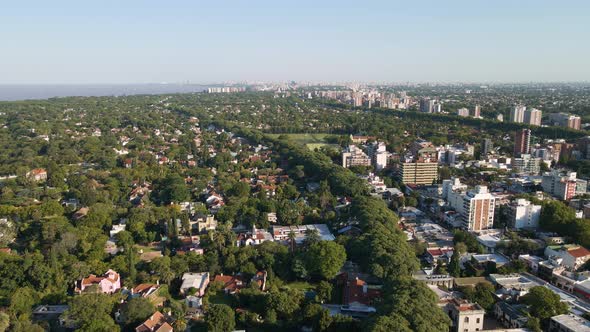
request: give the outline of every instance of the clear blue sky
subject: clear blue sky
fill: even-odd
[[[497,0],[375,1],[316,0],[312,1],[233,1],[117,0],[35,1],[5,1],[0,7],[0,83],[134,83],[157,82],[215,82],[235,80],[408,81],[590,81],[590,1]]]

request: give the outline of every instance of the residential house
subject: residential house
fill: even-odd
[[[190,223],[191,229],[199,233],[203,233],[212,230],[216,230],[218,223],[214,216],[210,214],[209,215],[197,214],[189,221]]]
[[[453,248],[451,247],[436,247],[434,248],[427,248],[425,256],[426,256],[426,260],[431,264],[432,264],[436,263],[439,259],[446,263],[450,262],[450,259],[453,254]]]
[[[156,284],[150,283],[142,283],[131,289],[130,294],[131,298],[141,297],[149,299],[155,304],[159,306],[162,305],[165,300],[165,298],[158,297],[158,292],[161,286],[157,282]]]
[[[469,332],[482,331],[485,311],[481,306],[476,303],[472,303],[466,300],[453,299],[447,306],[446,310],[451,318],[452,324],[451,330],[457,332]]]
[[[180,288],[180,293],[187,296],[189,289],[194,288],[197,290],[195,295],[200,297],[204,296],[207,285],[208,287],[210,277],[208,271],[203,273],[184,273],[182,279],[182,284]]]
[[[562,265],[571,270],[576,270],[586,263],[590,258],[590,251],[583,247],[578,245],[563,245],[559,246],[547,246],[545,250],[545,256],[548,258],[555,258],[553,257],[563,258]]]
[[[214,282],[219,282],[223,284],[223,289],[225,293],[230,294],[234,294],[238,292],[242,288],[246,286],[241,276],[237,275],[236,276],[226,275],[221,274],[214,277]]]
[[[380,280],[370,275],[360,273],[344,272],[336,277],[337,281],[337,284],[343,287],[342,298],[342,304],[357,307],[372,307],[381,299],[382,291],[382,284]]]
[[[109,269],[103,276],[97,276],[92,274],[88,277],[80,280],[76,282],[75,292],[82,293],[86,289],[91,286],[96,285],[98,288],[98,292],[104,293],[111,294],[115,292],[121,288],[121,282],[119,274],[113,270]]]
[[[137,332],[173,332],[173,328],[168,322],[168,320],[161,312],[157,311],[153,314],[145,321],[134,330]]]
[[[69,309],[69,305],[39,305],[33,309],[32,314],[32,318],[34,322],[41,321],[48,321],[55,320],[59,319],[62,314]]]
[[[267,231],[262,229],[258,229],[254,226],[251,232],[241,233],[237,235],[236,242],[236,246],[241,247],[239,246],[258,245],[267,241],[273,241],[272,235]]]
[[[36,168],[26,173],[26,177],[31,180],[38,182],[47,180],[48,175],[46,170],[42,168]]]
[[[528,321],[528,306],[521,304],[510,304],[504,301],[500,301],[494,304],[494,315],[499,322],[506,328],[521,328],[525,327]]]

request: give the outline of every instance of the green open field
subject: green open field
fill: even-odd
[[[335,144],[329,143],[326,138],[333,137],[337,135],[329,134],[325,134],[317,133],[319,134],[299,133],[294,134],[270,134],[268,135],[275,138],[284,135],[294,142],[304,145],[308,148],[312,150],[324,146],[338,146]]]

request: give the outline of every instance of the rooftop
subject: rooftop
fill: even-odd
[[[552,324],[556,322],[565,327],[573,331],[584,332],[590,332],[590,322],[584,318],[571,314],[565,314],[557,316],[551,318]]]

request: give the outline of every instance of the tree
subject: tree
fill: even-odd
[[[207,327],[207,331],[216,332],[222,332],[233,331],[235,326],[235,316],[234,312],[232,308],[226,305],[222,304],[215,305],[210,305],[207,311],[205,316],[205,320]]]
[[[531,287],[529,292],[521,298],[521,302],[531,306],[531,315],[540,319],[542,324],[546,326],[550,318],[557,315],[568,313],[568,306],[562,302],[559,296],[548,288],[541,286]]]
[[[71,321],[82,330],[91,331],[109,331],[109,327],[113,329],[110,331],[119,331],[118,327],[115,323],[111,316],[115,304],[114,299],[108,295],[100,293],[87,293],[74,297],[70,302],[70,306],[66,314],[67,319]]]
[[[460,277],[461,273],[460,262],[459,263],[460,257],[458,250],[454,250],[448,267],[448,271],[451,276],[456,277]]]
[[[138,297],[130,300],[126,305],[123,310],[123,316],[125,320],[125,324],[128,326],[133,327],[137,326],[155,312],[155,307],[149,299]]]
[[[379,313],[386,316],[393,316],[398,315],[407,321],[410,330],[420,332],[428,332],[435,331],[446,332],[449,330],[450,320],[446,314],[437,306],[438,298],[435,293],[427,287],[425,283],[415,280],[410,277],[391,279],[386,280],[383,291],[383,303],[380,308]],[[403,326],[401,319],[397,318],[396,326]]]
[[[0,332],[3,332],[7,330],[10,324],[10,319],[9,315],[3,312],[0,312]]]
[[[495,302],[494,297],[494,288],[491,284],[487,283],[478,283],[475,287],[469,286],[466,287],[461,290],[470,301],[477,303],[481,306],[486,310],[490,310],[493,306]]]
[[[558,201],[551,200],[549,201],[544,201],[542,207],[539,223],[542,228],[550,231],[557,232],[562,235],[573,235],[572,223],[575,221],[575,211],[567,206],[563,203]]]
[[[316,290],[316,298],[318,302],[323,303],[327,301],[329,302],[331,300],[333,287],[332,286],[329,282],[323,280],[317,285]]]
[[[11,221],[8,221],[4,222],[0,221],[0,247],[4,247],[13,242],[16,236],[17,232],[16,233],[16,228]]]
[[[274,311],[277,315],[279,317],[283,319],[291,319],[293,314],[299,309],[304,298],[303,293],[299,290],[289,289],[286,291],[270,292],[266,298],[266,306],[267,314],[269,310],[270,311]]]
[[[16,290],[10,298],[10,302],[9,311],[13,317],[25,316],[29,316],[32,310],[33,305],[35,304],[38,299],[38,296],[34,289],[30,287],[25,287]]]
[[[341,269],[346,259],[346,253],[344,247],[341,245],[332,241],[320,241],[309,246],[309,248],[305,254],[306,267],[310,274],[326,279],[332,279]]]
[[[407,332],[412,332],[412,330],[410,329],[408,321],[398,314],[394,314],[387,316],[380,316],[375,319],[369,323],[368,331],[375,332],[388,332],[392,331]]]

